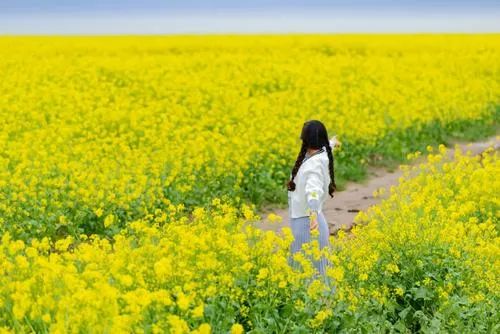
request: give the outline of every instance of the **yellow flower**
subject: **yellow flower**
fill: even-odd
[[[327,268],[327,273],[330,277],[334,278],[337,282],[343,280],[344,276],[344,269],[340,266],[336,266],[333,268]],[[366,278],[367,280],[367,275]],[[364,276],[363,277],[364,279]]]
[[[259,274],[258,272],[257,278],[258,280],[262,280],[266,279],[269,275],[269,269],[267,268],[262,268],[260,269],[259,270]]]
[[[177,297],[177,304],[181,310],[185,310],[189,308],[190,302],[190,298],[186,295],[184,293],[180,292]]]
[[[49,323],[51,321],[51,317],[50,314],[46,313],[42,316],[42,319],[45,323]]]
[[[64,226],[67,225],[68,225],[68,223],[67,218],[63,215],[61,216],[59,216],[59,224]]]
[[[284,219],[282,217],[273,213],[269,213],[271,214],[268,214],[267,218],[270,222],[274,223],[275,222],[280,222]]]
[[[389,273],[396,273],[400,271],[398,266],[396,265],[398,264],[390,263],[386,265],[386,271]]]
[[[404,290],[400,287],[398,287],[394,289],[395,294],[399,296],[403,296],[404,292]]]
[[[189,332],[189,327],[185,320],[180,318],[179,316],[170,314],[171,315],[167,315],[167,319],[169,324],[171,327],[171,332],[176,334],[187,333]]]
[[[109,214],[108,217],[107,215],[104,221],[104,226],[107,228],[114,224],[115,220],[115,216],[113,214]]]
[[[203,303],[197,306],[197,307],[193,309],[192,313],[194,317],[198,318],[203,317],[204,311],[204,305]]]
[[[237,323],[235,324],[233,324],[231,328],[231,334],[240,334],[244,333],[244,329],[242,325]]]
[[[310,319],[309,324],[311,328],[317,328],[321,326],[327,318],[331,316],[332,314],[331,308],[326,310],[322,310],[317,313],[313,319]]]
[[[101,208],[99,208],[94,211],[94,212],[97,217],[101,217],[103,213],[103,209]]]
[[[196,333],[199,334],[210,334],[211,332],[211,326],[207,323],[202,323],[198,328]]]

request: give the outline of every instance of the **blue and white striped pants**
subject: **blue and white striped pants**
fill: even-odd
[[[295,218],[290,218],[290,224],[294,238],[294,240],[291,245],[291,254],[289,258],[289,264],[297,268],[297,264],[293,259],[293,254],[301,250],[303,244],[311,241],[310,220],[308,216]],[[319,212],[317,216],[319,235],[319,245],[320,249],[330,246],[328,224],[322,212]],[[315,267],[320,274],[326,277],[326,270],[329,265],[328,259],[322,255],[319,260],[314,260],[312,257],[308,257],[312,260]]]

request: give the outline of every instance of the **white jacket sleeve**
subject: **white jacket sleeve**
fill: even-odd
[[[311,164],[307,170],[304,174],[305,180],[305,189],[306,200],[308,203],[314,200],[319,200],[323,195],[324,189],[324,183],[321,166],[318,164]]]

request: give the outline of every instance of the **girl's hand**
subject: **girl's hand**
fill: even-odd
[[[329,140],[330,142],[330,146],[333,148],[337,148],[341,146],[341,142],[338,140],[336,135],[334,136]]]
[[[317,228],[318,226],[317,218],[317,214],[318,213],[314,212],[310,215],[310,230],[313,230]]]

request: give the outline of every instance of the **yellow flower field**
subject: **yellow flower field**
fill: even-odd
[[[390,198],[360,214],[355,218],[360,225],[353,227],[354,239],[341,237],[336,243],[337,251],[331,255],[337,266],[333,273],[341,272],[344,283],[338,295],[353,300],[353,308],[362,313],[371,308],[388,311],[389,315],[376,314],[381,323],[386,317],[393,320],[391,326],[400,330],[407,328],[412,331],[476,333],[492,331],[498,323],[495,319],[500,299],[500,285],[497,278],[500,274],[500,241],[499,234],[500,182],[497,177],[500,172],[500,161],[497,153],[491,148],[477,157],[457,149],[452,162],[445,158],[446,148],[441,144],[438,153],[428,155],[427,163],[412,167],[404,166],[405,174],[398,187],[392,187]]]
[[[284,183],[298,150],[298,137],[303,121],[313,118],[321,119],[332,134],[337,134],[344,145],[336,155],[338,179],[342,182],[363,177],[366,164],[380,159],[401,161],[409,152],[456,137],[476,138],[490,133],[498,121],[500,82],[500,35],[489,35],[271,36],[85,37],[0,37],[0,231],[25,240],[45,236],[55,239],[69,235],[79,239],[80,233],[114,235],[130,220],[140,219],[158,209],[170,213],[163,218],[168,222],[198,206],[207,205],[214,198],[225,196],[235,204],[285,201]]]
[[[330,239],[333,249],[325,255],[334,263],[327,273],[331,286],[316,277],[310,258],[320,256],[316,240],[295,257],[297,268],[287,264],[292,234],[287,228],[283,237],[251,227],[261,204],[283,202],[286,197],[285,182],[298,152],[300,130],[304,121],[319,118],[343,143],[335,155],[336,178],[342,183],[363,178],[368,164],[390,165],[418,155],[426,148],[458,138],[473,140],[496,133],[500,114],[500,34],[481,35],[350,35],[66,37],[0,37],[0,304],[0,333],[21,332],[54,333],[245,333],[314,333],[350,331],[377,332],[494,332],[498,325],[500,258],[499,227],[500,159],[492,148],[477,158],[458,151],[450,161],[443,145],[422,164],[407,169],[398,186],[388,190],[391,197],[357,216],[353,234]]]
[[[161,225],[163,211],[132,222],[110,241],[106,237],[94,235],[78,243],[70,236],[53,243],[47,239],[35,239],[28,243],[12,239],[8,232],[3,235],[0,250],[0,327],[5,330],[63,333],[70,332],[94,332],[209,333],[254,331],[259,332],[333,332],[362,329],[368,332],[382,332],[390,329],[404,331],[490,332],[496,324],[495,315],[500,295],[499,276],[500,245],[498,235],[498,217],[500,183],[496,177],[500,171],[499,154],[490,149],[477,158],[458,152],[453,162],[444,158],[445,148],[441,146],[441,153],[430,155],[427,163],[409,169],[398,187],[391,189],[391,197],[356,218],[360,224],[353,229],[354,238],[347,238],[341,231],[338,239],[332,239],[333,251],[326,254],[335,265],[327,271],[336,284],[336,293],[327,295],[328,306],[321,297],[325,287],[320,280],[309,280],[314,267],[300,254],[296,258],[304,266],[295,271],[285,262],[292,235],[289,228],[282,239],[272,232],[264,232],[243,222],[256,219],[251,206],[243,206],[240,212],[219,200],[210,203],[210,209],[196,207],[192,220],[184,219]]]

